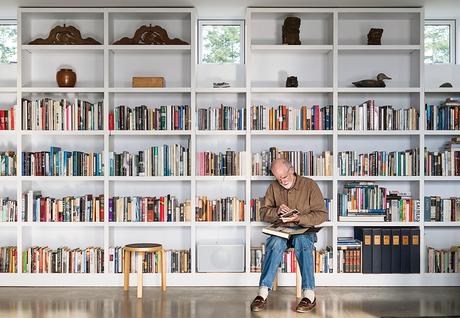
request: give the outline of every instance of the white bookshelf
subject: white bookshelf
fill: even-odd
[[[39,245],[79,247],[100,246],[105,250],[105,274],[0,274],[3,286],[89,286],[93,285],[122,286],[123,276],[108,273],[108,248],[138,241],[160,242],[168,249],[191,249],[191,274],[167,274],[168,286],[257,286],[260,273],[250,273],[250,247],[257,246],[267,238],[260,232],[265,223],[250,221],[249,200],[263,195],[273,177],[251,176],[250,154],[272,146],[285,150],[313,150],[315,154],[329,149],[334,156],[333,167],[337,166],[336,152],[350,149],[348,141],[359,143],[359,150],[371,150],[376,137],[386,145],[399,138],[391,150],[402,150],[408,145],[424,148],[426,138],[449,138],[456,133],[449,131],[427,131],[423,129],[425,94],[448,95],[455,93],[452,89],[424,90],[423,71],[423,8],[248,8],[246,15],[245,65],[197,65],[197,34],[196,11],[192,8],[19,8],[17,87],[10,83],[0,88],[0,98],[18,103],[23,98],[77,96],[94,102],[104,100],[104,131],[25,131],[20,128],[20,107],[16,114],[16,132],[0,132],[8,143],[0,143],[0,152],[7,145],[14,145],[16,152],[45,150],[47,146],[61,142],[64,150],[73,150],[75,145],[84,145],[94,151],[105,151],[105,173],[103,177],[24,177],[18,164],[18,177],[0,177],[0,190],[15,194],[21,211],[21,194],[28,190],[41,190],[48,195],[104,194],[107,208],[109,197],[116,196],[172,194],[192,202],[191,222],[138,223],[118,222],[82,223],[0,223],[0,245],[18,245],[18,256],[28,246]],[[432,243],[437,247],[447,247],[459,241],[458,222],[448,223],[413,222],[409,223],[365,222],[337,222],[337,197],[348,180],[374,180],[393,189],[409,190],[423,203],[423,196],[440,191],[447,196],[455,193],[460,177],[341,177],[334,168],[332,176],[314,176],[326,198],[333,199],[333,214],[318,236],[317,248],[334,247],[334,273],[315,274],[317,286],[458,285],[454,275],[424,273],[425,243]],[[346,235],[360,226],[419,226],[421,233],[421,274],[337,274],[337,237]],[[153,145],[180,143],[184,145],[190,139],[192,175],[181,177],[109,177],[108,151],[137,151]],[[372,98],[380,105],[387,103],[403,107],[414,105],[420,112],[420,131],[338,131],[336,122],[338,105],[359,103]],[[149,102],[154,105],[185,104],[191,106],[191,131],[108,131],[107,114],[120,104],[134,106]],[[326,131],[253,131],[250,126],[250,106],[261,104],[274,106],[280,103],[295,106],[334,105],[334,129]],[[246,247],[245,273],[196,273],[197,243],[208,240],[242,242]],[[210,177],[197,175],[197,151],[222,151],[228,148],[247,152],[246,171],[242,176]],[[195,197],[202,195],[212,198],[235,196],[246,201],[244,222],[195,222]],[[197,129],[195,114],[198,108],[218,107],[221,103],[247,109],[247,128],[242,131],[201,131]],[[137,27],[149,23],[162,25],[171,37],[179,37],[190,44],[181,46],[122,46],[111,44],[123,36],[132,36]],[[102,45],[80,46],[34,46],[26,44],[36,37],[46,37],[53,26],[64,23],[78,27],[84,37],[90,36],[100,41]],[[281,26],[285,17],[291,14],[302,18],[300,46],[281,45]],[[68,61],[78,74],[76,88],[58,88],[55,83],[55,70]],[[373,77],[382,69],[394,78],[386,88],[354,88],[350,81]],[[132,88],[129,81],[133,75],[166,76],[166,88]],[[363,42],[369,28],[376,24],[384,28],[383,46],[369,47]],[[285,74],[299,76],[299,88],[284,88]],[[295,273],[280,274],[280,285],[295,285]],[[144,285],[160,285],[159,274],[144,274]],[[213,81],[228,81],[231,88],[212,89]],[[449,235],[449,239],[438,239],[439,233]],[[135,274],[129,278],[135,284]],[[150,63],[153,56],[158,62]]]

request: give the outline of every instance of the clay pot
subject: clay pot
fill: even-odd
[[[76,83],[76,74],[72,69],[68,69],[64,68],[59,70],[56,74],[56,79],[59,87],[74,87]]]

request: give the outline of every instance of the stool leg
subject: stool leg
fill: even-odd
[[[161,272],[161,277],[162,287],[162,291],[166,291],[166,266],[165,253],[163,249],[160,250],[161,264],[161,268],[160,266]]]
[[[297,259],[296,262],[296,296],[297,298],[301,298],[301,288],[302,290],[301,281],[301,274],[298,262],[297,263]]]
[[[128,291],[129,289],[129,283],[130,265],[130,253],[129,251],[125,251],[124,254],[124,264],[123,268],[124,276],[124,291]]]
[[[143,279],[143,260],[144,252],[138,252],[137,258],[138,263],[137,274],[138,278],[137,285],[137,298],[142,298]]]
[[[278,286],[278,272],[276,272],[275,277],[273,282],[273,286],[272,290],[276,291]]]

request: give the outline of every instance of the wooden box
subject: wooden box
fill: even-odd
[[[165,82],[164,77],[133,77],[132,80],[132,87],[165,87]]]

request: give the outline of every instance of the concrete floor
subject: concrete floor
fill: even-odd
[[[120,288],[11,288],[4,287],[0,289],[0,318],[83,318],[96,317],[100,318],[111,317],[147,318],[154,317],[194,317],[198,318],[211,317],[221,318],[264,317],[348,317],[352,318],[367,317],[460,317],[460,287],[411,288],[341,288],[323,287],[317,288],[317,308],[309,314],[299,314],[295,312],[296,301],[293,287],[282,287],[270,294],[266,310],[259,313],[251,313],[249,306],[257,291],[254,287],[241,288],[231,287],[203,287],[193,288],[171,287],[163,294],[158,287],[144,287],[144,299],[136,300],[136,292],[133,287],[128,294]]]

